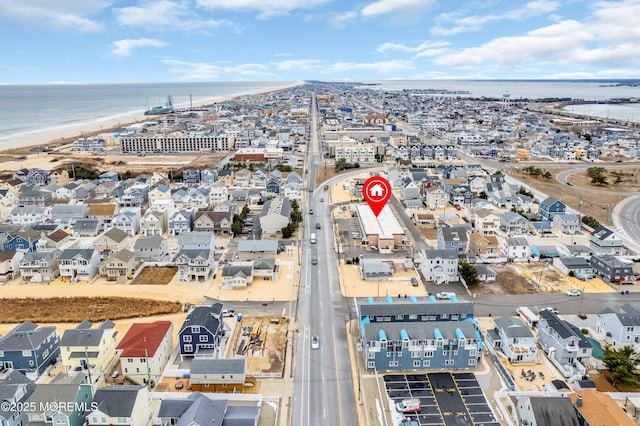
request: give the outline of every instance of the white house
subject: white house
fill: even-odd
[[[437,249],[433,250],[423,250],[419,252],[419,256],[420,270],[427,281],[435,282],[437,284],[445,284],[449,282],[458,280],[458,254],[456,250],[450,249]]]
[[[144,383],[151,380],[158,384],[160,378],[173,350],[173,324],[169,321],[157,321],[150,323],[133,323],[130,328],[117,346],[117,351],[120,361],[121,369],[124,376],[136,383]]]
[[[515,262],[526,262],[531,254],[530,246],[526,238],[522,237],[511,237],[509,238],[502,238],[500,241],[500,251],[502,255],[507,257],[508,260]]]
[[[97,408],[86,415],[86,420],[89,426],[118,425],[144,425],[149,423],[149,413],[152,412],[148,387],[139,385],[112,385],[97,390],[93,398],[93,405]]]
[[[630,345],[637,346],[640,342],[640,311],[629,304],[624,304],[620,308],[618,313],[609,308],[606,308],[598,314],[597,332],[605,335],[613,341],[612,346],[616,347]]]
[[[96,370],[97,374],[105,372],[107,366],[115,354],[117,332],[115,330],[115,325],[111,320],[106,320],[95,329],[92,323],[85,320],[72,329],[69,329],[64,332],[60,341],[61,359],[66,371],[71,372],[79,367],[84,369],[86,367]]]

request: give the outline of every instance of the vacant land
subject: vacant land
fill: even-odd
[[[180,312],[183,303],[167,301],[120,297],[67,297],[37,298],[22,298],[0,299],[0,323],[19,323],[25,321],[30,321],[38,323],[54,323],[79,322],[86,320],[93,322],[103,321],[107,319],[114,320],[129,318],[142,317]]]
[[[272,373],[283,374],[285,354],[287,339],[287,332],[288,324],[282,317],[244,317],[230,343],[234,356],[246,356],[248,360],[248,369],[247,374]],[[272,319],[278,322],[278,324],[272,323]]]
[[[145,285],[167,285],[172,279],[178,271],[178,267],[154,267],[146,266],[140,273],[130,284],[136,285],[140,284]]]

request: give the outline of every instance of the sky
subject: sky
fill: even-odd
[[[157,0],[0,0],[0,84],[81,83],[337,80],[352,81],[402,79],[611,79],[640,78],[640,0],[603,1],[583,0],[536,0],[532,1],[472,0]]]

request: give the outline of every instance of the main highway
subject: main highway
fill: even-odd
[[[317,130],[317,108],[314,94],[310,114],[310,138],[307,148],[305,179],[306,188],[312,188],[314,192],[307,192],[308,197],[304,210],[304,236],[302,242],[301,274],[297,308],[297,334],[295,350],[294,390],[291,425],[317,425],[348,426],[357,424],[357,410],[347,342],[346,325],[350,318],[347,300],[342,297],[339,286],[336,253],[334,247],[332,224],[328,195],[322,187],[315,188],[315,172],[317,167],[322,165],[322,152]],[[311,348],[311,339],[315,335],[321,341],[318,349]],[[316,233],[317,243],[311,244],[310,239],[311,233]],[[320,223],[321,229],[316,229],[316,223]]]

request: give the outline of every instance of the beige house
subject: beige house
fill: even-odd
[[[478,232],[472,232],[469,237],[469,254],[472,256],[476,256],[486,260],[499,257],[500,253],[499,240],[495,235],[484,235]]]
[[[64,170],[58,171],[53,171],[50,175],[50,177],[51,183],[59,186],[63,186],[67,185],[70,181],[70,179],[68,171],[63,169]]]
[[[234,262],[223,267],[222,272],[222,279],[221,288],[228,289],[238,287],[246,287],[252,283],[254,276],[254,265],[253,261],[247,261],[245,262]]]
[[[147,211],[140,221],[140,231],[141,235],[148,236],[158,235],[161,236],[167,231],[167,215],[166,210],[162,211],[152,210],[154,211]]]
[[[111,256],[100,264],[98,270],[99,270],[99,276],[106,277],[108,281],[115,281],[119,280],[123,282],[135,272],[136,264],[135,256],[133,252],[127,249],[125,249],[118,252],[112,252]]]
[[[90,204],[87,216],[90,219],[98,219],[103,223],[108,224],[112,222],[114,217],[117,213],[117,205],[108,203],[109,204]]]
[[[66,330],[63,335],[60,341],[61,359],[67,373],[80,369],[81,370],[88,369],[92,377],[97,377],[97,375],[105,372],[107,366],[115,354],[117,332],[115,330],[115,325],[111,320],[106,320],[95,329],[92,323],[85,320],[72,329]]]
[[[441,209],[446,207],[448,199],[447,194],[443,189],[436,185],[434,185],[425,189],[424,196],[425,203],[427,208],[434,209]]]
[[[167,201],[171,200],[171,191],[168,185],[160,184],[162,185],[158,185],[149,191],[148,197],[149,199],[149,205],[153,205],[157,200],[163,200]]]
[[[113,253],[117,253],[124,249],[128,249],[131,247],[130,236],[126,231],[118,228],[111,228],[106,232],[98,236],[94,241],[94,248],[102,253],[102,259],[109,257]]]
[[[475,225],[475,230],[480,233],[486,235],[495,235],[499,233],[501,220],[499,216],[495,214],[490,210],[481,208],[476,210],[473,218]]]

